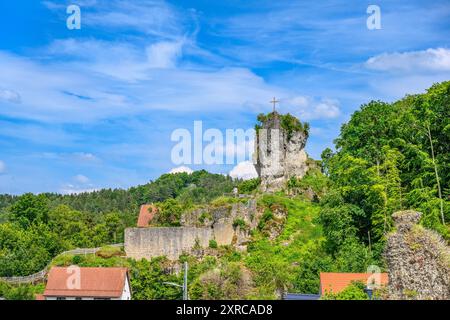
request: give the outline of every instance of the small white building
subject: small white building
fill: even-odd
[[[48,274],[48,279],[45,291],[43,295],[43,300],[131,300],[131,291],[128,268],[118,268],[114,267],[110,268],[98,267],[83,267],[71,266],[69,267],[53,267]]]

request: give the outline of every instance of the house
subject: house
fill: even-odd
[[[80,267],[73,266],[69,267],[53,267],[49,273],[46,288],[43,295],[45,300],[131,300],[131,295],[130,280],[127,268],[115,267],[108,268],[100,267]]]
[[[388,281],[388,273],[379,273],[378,275],[374,273],[320,273],[320,292],[322,296],[328,293],[332,293],[336,294],[342,291],[347,287],[354,281],[359,281],[367,284],[367,289],[371,290],[375,284],[382,286],[387,285]]]
[[[156,206],[147,204],[141,206],[137,224],[137,227],[149,227],[150,223],[154,216],[157,210]]]
[[[330,293],[336,294],[342,291],[355,281],[359,281],[367,284],[366,289],[369,298],[372,298],[372,291],[376,286],[374,285],[385,286],[388,284],[388,273],[382,273],[377,274],[373,273],[322,273],[320,275],[320,285],[319,294],[286,293],[283,297],[283,300],[319,300],[321,296]]]

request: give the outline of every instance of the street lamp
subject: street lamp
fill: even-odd
[[[182,288],[183,292],[183,300],[188,300],[187,279],[188,270],[188,266],[187,262],[184,262],[184,278],[183,285],[180,285],[176,283],[170,282],[163,282],[163,284],[170,285],[177,287]]]

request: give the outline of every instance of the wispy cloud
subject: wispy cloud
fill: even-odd
[[[0,160],[0,174],[3,174],[6,170],[6,166],[4,162]]]
[[[449,58],[450,5],[447,0],[428,2],[401,0],[393,2],[381,1],[382,30],[370,31],[366,29],[367,3],[340,0],[281,2],[266,1],[177,3],[160,0],[121,1],[117,0],[46,0],[39,17],[43,32],[2,42],[0,55],[0,157],[8,166],[8,174],[0,177],[0,191],[20,193],[24,191],[59,190],[65,193],[74,193],[102,187],[128,186],[146,181],[170,170],[170,131],[179,127],[190,128],[194,120],[203,120],[220,129],[253,126],[256,113],[271,111],[270,99],[275,95],[280,101],[279,112],[290,112],[311,123],[312,130],[307,149],[316,157],[337,136],[340,126],[359,105],[373,99],[394,100],[408,93],[420,92],[435,82],[450,79]],[[81,29],[73,32],[65,30],[67,4],[80,4],[82,17]],[[222,146],[221,152],[226,155],[232,152],[245,153],[244,145]],[[81,172],[93,182],[83,184],[73,178]],[[227,172],[230,167],[210,166],[205,169]],[[13,28],[17,21],[2,19],[1,23]],[[242,165],[234,171],[238,175],[246,172]]]
[[[326,98],[316,99],[306,96],[296,96],[291,98],[283,99],[282,98],[280,102],[285,112],[289,112],[303,120],[326,119],[335,118],[340,115],[340,109],[339,102],[335,99]]]
[[[426,50],[397,53],[384,53],[368,59],[364,66],[370,69],[383,71],[396,72],[400,71],[401,72],[414,73],[428,71],[434,72],[438,71],[441,72],[450,71],[450,50],[443,48],[431,48]]]
[[[89,178],[81,174],[79,174],[74,177],[74,179],[75,181],[82,184],[87,184],[90,180]]]
[[[20,94],[12,90],[2,89],[0,87],[0,101],[4,101],[14,103],[20,103],[21,99]]]
[[[180,14],[176,8],[165,1],[161,0],[122,1],[118,0],[87,0],[74,2],[80,6],[82,14],[82,28],[95,28],[103,30],[108,30],[124,32],[131,31],[139,32],[148,36],[158,37],[164,39],[172,39],[177,38],[183,35],[185,31],[186,25],[189,25],[190,17]],[[61,13],[65,13],[62,9],[73,3],[73,1],[66,1],[62,4],[55,1],[44,1],[44,5],[51,10]]]

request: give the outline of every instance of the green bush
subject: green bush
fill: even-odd
[[[218,247],[217,241],[213,239],[209,241],[209,247],[215,249]]]
[[[246,230],[248,227],[245,221],[241,218],[236,218],[233,222],[233,228],[235,228],[235,229],[239,226],[241,230]]]
[[[239,183],[238,188],[239,193],[243,194],[247,194],[251,193],[256,190],[259,186],[261,181],[260,178],[253,178],[255,179],[246,180]]]
[[[354,281],[347,287],[342,291],[336,294],[334,293],[328,293],[322,296],[321,299],[324,300],[367,300],[369,299],[367,294],[364,290],[365,288],[365,284],[361,282]]]

